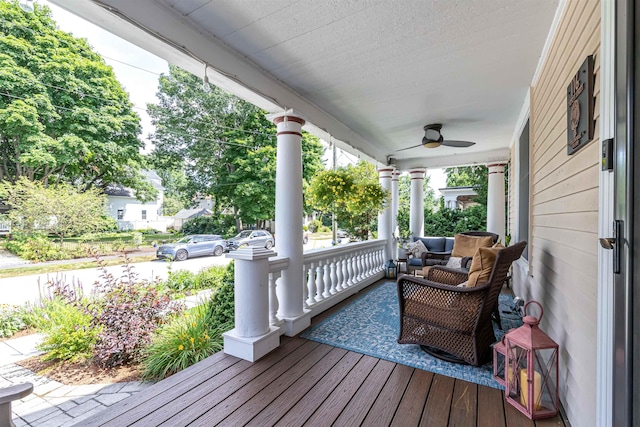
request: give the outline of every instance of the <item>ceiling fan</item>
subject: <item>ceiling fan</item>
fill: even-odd
[[[466,148],[475,144],[475,142],[454,140],[444,140],[444,139],[441,133],[442,124],[430,124],[423,127],[425,133],[421,143],[417,145],[401,149],[395,151],[402,151],[422,146],[426,148],[436,148],[441,146],[446,146],[460,148]]]

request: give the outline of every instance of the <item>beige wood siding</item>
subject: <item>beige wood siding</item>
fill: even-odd
[[[599,87],[600,5],[598,1],[569,1],[537,83],[531,89],[530,138],[530,220],[529,265],[517,264],[514,273],[514,286],[516,294],[539,301],[545,309],[541,327],[560,345],[560,397],[570,421],[573,426],[591,426],[595,424],[596,392],[596,368],[598,204],[599,164],[600,153],[598,143]],[[571,79],[588,55],[595,55],[595,135],[592,141],[572,156],[567,155],[567,122],[566,89]],[[510,218],[514,219],[516,213],[510,210]],[[516,161],[512,150],[512,162]]]

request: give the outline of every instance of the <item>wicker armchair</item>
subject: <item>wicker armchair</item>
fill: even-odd
[[[414,276],[403,275],[397,281],[400,310],[400,332],[398,340],[399,344],[419,344],[427,352],[445,360],[478,366],[492,359],[490,345],[496,341],[491,320],[492,313],[497,307],[499,295],[511,264],[520,257],[527,243],[520,242],[498,252],[488,282],[469,288],[456,286],[468,279],[468,273],[462,270],[455,270],[437,266],[430,269],[425,280]]]

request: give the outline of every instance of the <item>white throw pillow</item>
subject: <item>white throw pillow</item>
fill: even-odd
[[[427,248],[421,240],[417,240],[417,241],[411,244],[410,251],[414,257],[419,258],[421,258],[422,254],[422,253],[427,252]]]
[[[461,263],[462,257],[450,257],[447,262],[446,267],[456,269],[460,269],[461,267]]]

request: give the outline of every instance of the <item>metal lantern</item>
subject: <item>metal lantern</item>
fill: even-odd
[[[396,279],[397,277],[397,267],[395,263],[391,259],[386,262],[385,267],[385,272],[386,278],[391,279]]]
[[[505,367],[506,367],[506,352],[505,337],[503,336],[502,340],[498,342],[493,345],[493,374],[494,378],[498,383],[504,387],[506,387]]]
[[[517,409],[529,418],[534,420],[556,416],[559,408],[558,387],[558,345],[538,327],[543,314],[542,306],[537,301],[528,301],[524,307],[524,325],[505,334],[505,370],[510,374],[504,377],[506,381],[505,392],[506,400]],[[538,305],[541,315],[537,318],[527,314],[527,307],[532,303]]]

